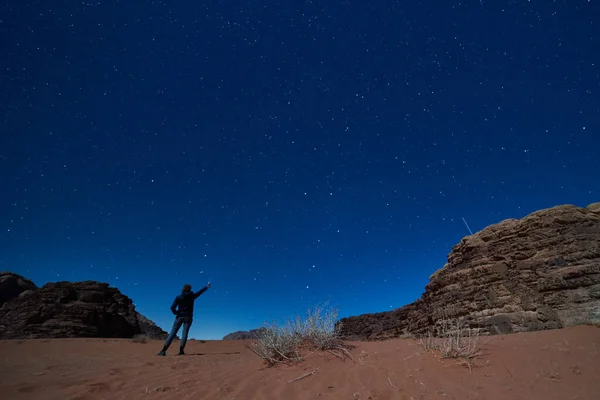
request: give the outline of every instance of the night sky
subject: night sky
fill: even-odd
[[[0,192],[0,269],[19,273],[42,285],[48,281],[93,279],[108,282],[133,299],[139,311],[168,331],[173,319],[168,307],[186,282],[198,289],[210,280],[214,286],[198,300],[191,337],[209,339],[302,312],[323,300],[340,307],[340,317],[397,308],[420,297],[431,273],[443,266],[453,245],[470,233],[462,218],[474,232],[506,218],[519,218],[539,209],[567,203],[583,206],[600,200],[600,8],[597,1],[282,1],[53,1],[10,0],[0,5]]]

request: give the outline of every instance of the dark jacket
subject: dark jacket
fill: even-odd
[[[194,301],[209,288],[205,287],[197,292],[184,292],[176,297],[171,307],[171,311],[178,317],[193,317]]]

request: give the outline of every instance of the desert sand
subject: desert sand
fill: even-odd
[[[86,400],[91,399],[237,399],[316,399],[323,398],[355,400],[398,399],[428,399],[595,400],[600,399],[600,328],[593,326],[579,326],[566,329],[514,334],[482,338],[482,354],[471,369],[454,359],[441,360],[412,339],[397,339],[380,342],[352,342],[352,360],[343,361],[329,353],[309,355],[304,362],[291,366],[280,366],[269,368],[240,341],[191,341],[186,349],[188,356],[177,356],[178,342],[173,344],[167,357],[155,356],[163,342],[136,343],[127,339],[77,339],[5,340],[0,342],[0,398],[9,400],[28,399]]]

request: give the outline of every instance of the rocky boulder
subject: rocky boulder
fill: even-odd
[[[341,320],[341,333],[347,339],[372,340],[396,337],[409,333],[419,334],[427,331],[437,321],[443,318],[464,317],[469,325],[485,334],[494,334],[558,328],[597,321],[600,310],[600,202],[584,208],[568,205],[537,211],[520,220],[510,219],[488,227],[479,232],[464,238],[449,254],[447,264],[432,275],[423,295],[416,302],[394,311],[350,317]]]
[[[109,287],[107,283],[92,281],[82,282],[59,282],[49,283],[38,289],[34,288],[23,291],[15,297],[13,291],[2,296],[9,299],[0,308],[0,338],[6,339],[17,338],[52,338],[85,337],[130,338],[137,334],[145,334],[151,337],[164,337],[166,333],[144,318],[139,318],[131,299],[121,293],[118,289]]]

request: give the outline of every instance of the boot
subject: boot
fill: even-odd
[[[184,350],[183,346],[182,348],[181,346],[178,354],[179,355],[185,355]]]
[[[162,349],[157,355],[162,356],[166,356],[166,351],[167,349],[164,345]]]

